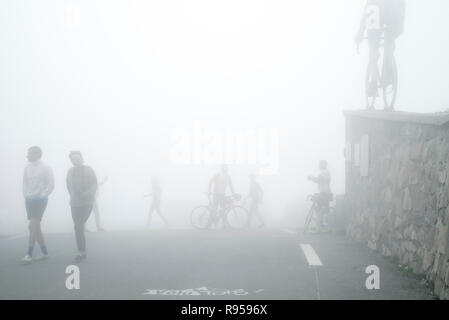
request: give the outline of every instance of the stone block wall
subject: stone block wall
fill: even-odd
[[[349,207],[347,230],[348,236],[387,256],[397,258],[401,264],[409,266],[415,273],[424,275],[433,284],[435,294],[442,299],[449,299],[449,239],[448,235],[449,215],[449,126],[440,123],[436,124],[378,119],[372,117],[354,116],[346,115],[346,123],[347,153],[346,172],[346,201]],[[368,174],[362,174],[360,160],[354,159],[356,146],[361,140],[363,135],[369,137]]]

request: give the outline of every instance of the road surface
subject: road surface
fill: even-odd
[[[75,242],[73,234],[48,234],[46,238],[51,258],[45,261],[34,262],[30,265],[21,265],[20,260],[25,253],[27,240],[25,236],[0,237],[0,299],[252,299],[256,300],[273,299],[295,300],[306,299],[433,299],[429,289],[417,278],[400,271],[397,265],[363,246],[353,243],[344,237],[332,235],[303,235],[291,230],[208,231],[184,230],[140,230],[136,231],[111,231],[100,233],[87,233],[88,259],[79,264],[80,289],[66,289],[66,267],[74,264]],[[377,265],[380,272],[380,290],[368,290],[364,284],[368,276],[365,272],[368,265]],[[36,246],[35,255],[41,251]]]

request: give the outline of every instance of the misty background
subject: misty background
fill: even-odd
[[[298,222],[308,206],[306,195],[316,192],[316,186],[305,179],[310,174],[316,174],[318,159],[327,159],[332,176],[332,188],[335,194],[344,193],[344,109],[360,109],[364,107],[364,77],[368,56],[366,44],[357,52],[354,42],[365,1],[357,0],[225,0],[107,1],[36,1],[2,0],[0,8],[0,234],[24,233],[28,230],[22,192],[22,179],[27,147],[38,144],[44,150],[43,160],[53,168],[56,186],[43,219],[43,232],[65,232],[73,229],[65,182],[66,174],[71,165],[67,154],[72,150],[81,150],[87,165],[93,166],[99,180],[108,175],[108,182],[101,187],[99,201],[103,225],[107,229],[135,229],[145,227],[150,200],[142,195],[151,192],[151,176],[158,175],[163,189],[161,210],[173,228],[190,227],[189,214],[193,207],[207,202],[205,195],[210,177],[219,169],[217,165],[178,165],[170,160],[174,129],[182,128],[188,131],[196,124],[222,132],[230,127],[240,131],[274,127],[279,133],[278,169],[276,174],[259,176],[259,180],[266,194],[262,212],[271,226],[281,226]],[[399,72],[399,92],[396,109],[402,111],[425,112],[443,111],[449,108],[449,18],[449,3],[445,0],[408,0],[404,34],[398,39],[396,54]],[[230,165],[230,171],[236,191],[244,195],[248,189],[248,174],[258,170],[254,165]],[[86,226],[93,230],[94,222],[92,217]],[[154,216],[155,227],[163,224]]]

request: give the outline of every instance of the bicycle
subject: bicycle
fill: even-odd
[[[209,193],[205,193],[209,199],[209,204],[196,207],[191,211],[190,216],[191,223],[194,228],[202,230],[209,229],[218,224],[220,220],[224,222],[224,227],[229,227],[233,229],[241,229],[247,226],[249,218],[249,213],[246,208],[245,208],[235,203],[241,200],[241,196],[237,194],[230,196],[225,196],[223,203],[217,209],[214,213],[212,201]]]
[[[370,55],[370,60],[367,67],[365,82],[366,102],[368,110],[373,110],[377,99],[379,96],[379,88],[382,92],[382,94],[385,110],[393,111],[397,96],[398,86],[398,73],[396,61],[394,54],[390,57],[386,56],[385,45],[385,33],[383,32],[383,35],[374,35],[370,37],[365,37],[361,40],[368,40],[370,44],[372,52]],[[379,57],[377,61],[373,61],[378,52],[378,58]],[[385,62],[389,59],[385,58],[390,58],[390,65]],[[382,47],[385,49],[380,54],[379,51]],[[384,31],[388,28],[384,28],[380,30]]]
[[[312,201],[312,205],[306,217],[303,230],[304,234],[310,233],[311,229],[310,230],[312,220],[316,227],[320,226],[319,215],[319,210],[323,210],[323,207],[319,204],[319,200],[320,194],[315,194],[307,197],[307,201]],[[323,224],[327,231],[332,231],[333,226],[335,226],[335,214],[334,207],[329,206],[329,213],[323,213]]]

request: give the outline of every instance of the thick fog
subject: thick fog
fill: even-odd
[[[145,228],[151,199],[142,197],[151,191],[151,176],[158,176],[162,189],[162,211],[172,228],[190,228],[189,213],[196,205],[205,204],[209,180],[223,162],[230,162],[229,169],[236,191],[244,196],[248,190],[250,173],[256,173],[265,194],[262,212],[269,226],[281,226],[299,222],[307,207],[306,196],[316,192],[316,185],[307,180],[307,176],[318,172],[318,160],[327,158],[332,176],[331,188],[335,194],[344,193],[344,109],[364,109],[364,77],[368,56],[366,44],[361,46],[358,54],[354,41],[365,2],[360,0],[262,0],[73,1],[31,1],[5,0],[0,2],[0,234],[24,233],[28,230],[22,190],[22,179],[28,146],[37,145],[43,149],[43,160],[53,168],[56,185],[43,220],[43,232],[65,232],[73,229],[65,178],[70,165],[68,153],[79,149],[100,180],[107,175],[108,181],[100,187],[99,202],[104,227],[109,230]],[[396,53],[399,71],[399,92],[396,109],[403,111],[430,112],[442,111],[449,108],[449,18],[449,3],[445,0],[408,0],[404,34],[398,39]],[[229,139],[229,159],[220,154]],[[155,229],[163,223],[154,217]],[[92,217],[87,228],[94,225]]]

